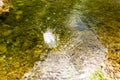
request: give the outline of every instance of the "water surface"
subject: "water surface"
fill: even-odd
[[[11,0],[11,2],[13,6],[10,11],[9,13],[3,13],[0,17],[0,79],[4,80],[8,79],[13,80],[19,80],[19,79],[22,75],[33,67],[34,62],[38,60],[41,53],[48,52],[51,50],[44,42],[42,32],[44,32],[48,29],[52,29],[56,35],[59,35],[60,41],[60,45],[64,45],[67,40],[72,32],[71,29],[69,29],[67,25],[67,21],[71,14],[75,13],[74,12],[75,5],[79,5],[76,9],[83,15],[81,19],[89,28],[91,30],[95,33],[104,45],[109,50],[108,53],[108,60],[113,62],[112,66],[116,66],[116,71],[113,71],[114,73],[117,71],[120,72],[120,42],[120,12],[120,1],[118,0],[106,0],[108,1],[100,0],[73,0],[75,1],[67,0],[33,0],[29,1],[23,0]],[[85,27],[79,27],[77,28],[81,31],[85,29]],[[82,26],[80,22],[78,24]],[[107,64],[110,65],[112,64]]]

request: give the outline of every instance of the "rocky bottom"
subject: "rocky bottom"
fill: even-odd
[[[37,61],[35,64],[34,68],[29,72],[24,75],[22,79],[23,80],[30,80],[28,79],[35,80],[89,80],[90,75],[99,69],[102,69],[104,71],[105,64],[104,66],[105,54],[103,54],[107,51],[103,46],[98,40],[97,38],[92,31],[85,30],[83,31],[76,31],[71,38],[67,44],[62,47],[60,51],[52,52],[48,53],[48,55],[45,61],[41,62],[42,61]]]

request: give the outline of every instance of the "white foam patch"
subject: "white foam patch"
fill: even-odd
[[[49,30],[44,33],[43,34],[44,42],[51,48],[58,46],[57,45],[57,41],[56,43],[57,38],[56,40],[55,34],[52,34],[54,33],[50,30]]]

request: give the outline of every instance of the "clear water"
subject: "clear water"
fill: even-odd
[[[114,66],[119,65],[119,66],[117,66],[118,71],[120,67],[120,40],[120,11],[120,1],[118,0],[106,0],[108,1],[100,0],[73,0],[75,1],[67,0],[29,0],[31,1],[25,0],[11,0],[11,4],[13,5],[9,13],[3,13],[0,17],[0,79],[5,80],[7,79],[12,80],[19,80],[23,74],[29,70],[33,67],[34,62],[38,60],[41,53],[50,51],[51,50],[44,42],[43,36],[42,32],[44,32],[48,29],[52,29],[54,32],[54,34],[59,35],[60,40],[60,44],[59,45],[65,44],[65,43],[69,37],[72,31],[65,25],[67,23],[67,19],[70,17],[69,14],[73,13],[72,11],[75,5],[80,5],[79,8],[75,8],[79,10],[85,16],[83,17],[82,18],[82,22],[83,21],[88,25],[90,29],[96,29],[95,33],[98,34],[99,38],[104,45],[109,49],[108,56],[110,61],[112,60],[114,64],[112,65]],[[84,30],[83,26],[78,28],[80,30]]]

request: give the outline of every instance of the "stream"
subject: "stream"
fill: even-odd
[[[6,0],[3,2],[0,0],[0,11],[0,80],[119,80],[120,78],[120,20],[120,0],[106,0],[108,1],[100,0],[73,0],[75,1],[67,0],[33,0],[29,1],[23,0]],[[10,5],[6,4],[10,2]],[[3,5],[6,7],[1,7]]]
[[[98,39],[96,35],[93,31],[89,29],[89,27],[85,25],[85,24],[80,18],[82,15],[76,10],[74,10],[74,14],[71,14],[71,16],[68,24],[71,29],[72,27],[73,33],[70,38],[67,42],[67,43],[63,45],[61,49],[58,51],[49,52],[46,59],[43,62],[39,61],[36,62],[34,67],[33,68],[30,72],[26,73],[22,80],[30,80],[28,79],[35,80],[89,80],[91,74],[98,70],[102,68],[103,70],[105,69],[105,65],[104,60],[106,59],[105,56],[105,52],[107,52],[107,50]]]

